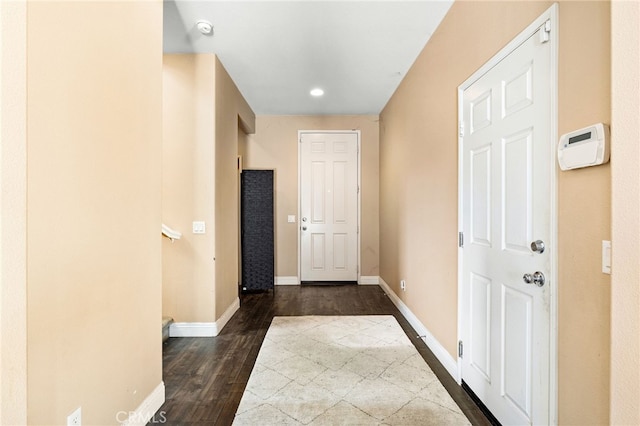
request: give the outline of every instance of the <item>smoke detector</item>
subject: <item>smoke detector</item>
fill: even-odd
[[[196,25],[199,31],[204,35],[212,35],[213,33],[213,25],[208,21],[204,20],[201,20],[197,21]]]

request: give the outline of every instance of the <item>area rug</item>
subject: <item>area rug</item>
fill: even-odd
[[[409,340],[393,316],[304,316],[300,317],[275,317],[267,333],[235,416],[234,425],[467,425],[469,422]]]

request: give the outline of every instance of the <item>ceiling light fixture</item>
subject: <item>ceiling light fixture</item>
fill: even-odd
[[[320,88],[315,88],[310,91],[310,94],[315,97],[319,97],[324,95],[324,90]]]
[[[213,33],[213,26],[211,22],[204,20],[201,20],[197,21],[196,25],[199,31],[204,35],[212,35]]]

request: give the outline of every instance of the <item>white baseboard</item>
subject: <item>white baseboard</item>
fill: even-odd
[[[239,298],[236,298],[233,302],[216,322],[175,322],[170,326],[169,333],[169,337],[212,337],[217,336],[233,315],[238,310],[240,306]]]
[[[380,276],[361,276],[358,282],[359,285],[379,285],[380,280]]]
[[[215,335],[217,336],[235,313],[240,307],[240,299],[237,297],[234,301],[226,310],[222,315],[215,323]]]
[[[391,289],[385,281],[380,276],[379,285],[389,297],[394,304],[420,336],[427,346],[454,379],[459,383],[459,374],[457,361],[451,355],[429,331],[411,311],[404,303]]]
[[[164,382],[161,382],[145,399],[135,411],[131,412],[118,412],[115,419],[123,426],[144,426],[151,421],[155,420],[151,423],[163,423],[167,421],[164,413],[157,413],[160,408],[165,403],[165,389]]]
[[[300,281],[297,276],[276,276],[275,279],[275,285],[300,285]]]
[[[169,334],[170,337],[212,337],[216,336],[216,324],[213,322],[175,322],[170,325]]]
[[[275,279],[275,285],[300,285],[300,281],[297,276],[276,276]],[[363,285],[379,285],[379,276],[361,276],[358,281],[358,284]]]

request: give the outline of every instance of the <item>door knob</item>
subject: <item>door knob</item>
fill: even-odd
[[[306,225],[305,227],[304,225],[302,228],[303,231],[306,231],[307,229]]]
[[[543,253],[545,249],[545,245],[543,241],[541,240],[537,240],[531,243],[531,249],[532,251],[540,254]]]
[[[539,271],[538,271],[533,274],[528,274],[528,273],[523,275],[523,281],[527,284],[534,284],[539,287],[540,287],[544,286],[545,282],[545,277],[543,273]]]

